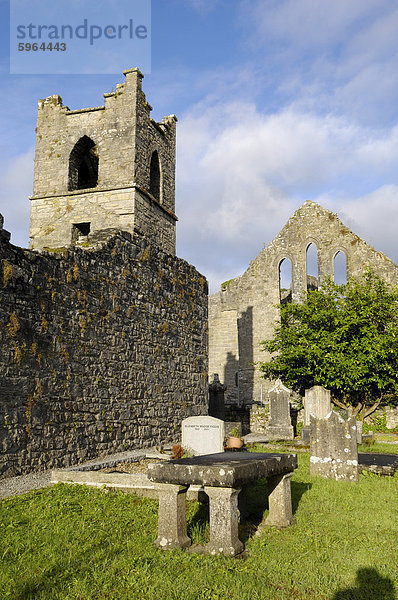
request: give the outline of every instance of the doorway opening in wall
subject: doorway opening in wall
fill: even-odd
[[[73,224],[72,229],[72,242],[77,242],[86,240],[90,232],[91,224],[90,222],[83,222],[85,223],[81,223]]]

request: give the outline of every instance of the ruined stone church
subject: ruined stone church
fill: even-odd
[[[306,201],[293,215],[281,231],[250,264],[245,273],[222,286],[220,291],[209,298],[209,374],[217,373],[222,383],[228,386],[225,395],[227,403],[243,407],[267,402],[267,394],[270,384],[262,378],[256,363],[267,360],[268,356],[262,350],[260,341],[273,338],[274,327],[279,315],[277,304],[290,300],[297,301],[306,290],[316,287],[327,277],[334,279],[337,261],[342,258],[345,264],[346,278],[360,276],[365,267],[370,267],[388,282],[396,285],[398,281],[398,267],[387,256],[371,247],[343,224],[336,214],[311,201]],[[281,270],[287,264],[290,268],[290,285],[282,285]],[[315,274],[309,274],[309,254],[311,250],[317,259]]]
[[[206,278],[175,254],[175,154],[176,116],[170,115],[157,122],[151,118],[151,108],[142,89],[142,75],[138,69],[128,69],[114,92],[106,93],[104,105],[71,111],[57,94],[39,101],[38,110],[33,194],[31,198],[30,251],[12,245],[0,214],[0,478],[40,469],[67,466],[101,455],[179,440],[181,421],[188,416],[208,414],[208,374],[218,373],[227,387],[227,402],[246,407],[266,397],[267,385],[254,365],[265,358],[260,349],[260,341],[272,335],[279,301],[296,300],[307,288],[318,285],[328,275],[333,276],[336,255],[345,256],[347,276],[359,275],[367,264],[389,282],[397,282],[398,267],[346,228],[336,215],[314,203],[306,202],[245,272],[208,299]],[[318,265],[316,275],[307,273],[308,247],[317,248]],[[281,285],[281,265],[291,264],[291,285]]]

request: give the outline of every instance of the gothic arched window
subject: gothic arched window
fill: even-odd
[[[334,277],[334,282],[339,285],[346,284],[347,282],[347,263],[346,254],[341,250],[336,253],[334,257],[333,265]]]
[[[96,187],[98,180],[98,164],[99,162],[97,148],[93,140],[86,136],[84,136],[78,140],[71,152],[69,162],[69,170],[68,189],[72,191],[76,190]]]
[[[289,258],[283,258],[279,265],[279,281],[280,301],[281,305],[292,301],[292,264]]]
[[[306,266],[307,286],[307,290],[314,290],[318,289],[318,252],[317,247],[315,243],[311,242],[307,247],[306,254]]]

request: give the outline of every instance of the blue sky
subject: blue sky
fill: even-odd
[[[242,273],[252,258],[277,234],[294,210],[309,198],[338,213],[342,220],[366,241],[398,262],[396,235],[398,217],[398,3],[387,0],[197,0],[152,0],[152,69],[142,83],[156,120],[174,112],[178,117],[177,184],[176,209],[179,220],[177,231],[177,252],[209,278],[213,292],[221,282]],[[114,75],[9,75],[8,1],[0,0],[1,153],[0,172],[0,211],[16,245],[28,245],[29,202],[32,186],[37,100],[57,92],[71,109],[103,104],[103,94],[123,80],[122,69],[135,66],[127,56]],[[67,5],[59,1],[60,11]]]

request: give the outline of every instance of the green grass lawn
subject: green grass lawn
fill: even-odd
[[[393,441],[398,442],[398,434],[394,433],[376,433],[376,439],[379,441]]]
[[[376,440],[374,444],[362,444],[358,446],[358,452],[374,453],[378,453],[397,454],[398,452],[398,445],[385,443],[377,441]]]
[[[220,600],[314,599],[319,600],[389,600],[398,597],[397,543],[398,537],[398,473],[393,478],[362,474],[358,483],[338,482],[311,477],[309,473],[309,454],[298,454],[299,466],[292,480],[292,495],[296,524],[284,530],[267,529],[258,536],[253,535],[263,510],[264,482],[260,482],[251,492],[252,510],[250,521],[241,524],[241,536],[245,541],[248,556],[234,559],[190,554],[179,550],[166,552],[152,547],[157,533],[157,502],[120,493],[62,484],[15,498],[0,501],[0,598],[16,600],[40,599],[85,600]],[[188,509],[189,531],[195,542],[204,542],[208,532],[205,507],[191,502]]]

